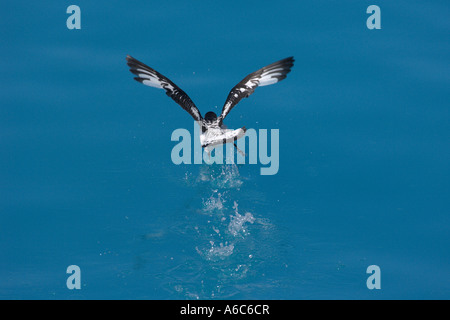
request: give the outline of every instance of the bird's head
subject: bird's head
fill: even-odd
[[[205,114],[205,121],[209,123],[211,123],[215,121],[216,119],[217,121],[217,116],[214,112],[210,111]]]

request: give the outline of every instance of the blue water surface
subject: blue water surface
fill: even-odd
[[[79,1],[73,2],[55,1],[5,1],[1,2],[0,39],[0,299],[450,299],[450,177],[449,172],[450,30],[448,1],[115,1]],[[225,120],[229,128],[280,129],[279,172],[275,175],[260,175],[261,164],[229,165],[173,164],[171,133],[181,127],[193,132],[193,119],[161,91],[135,82],[124,60],[128,53],[169,77],[190,95],[203,114],[210,109],[219,112],[230,89],[249,73],[289,55],[297,59],[291,73],[281,83],[257,89],[251,97],[240,102]],[[81,8],[81,30],[68,30],[66,8],[73,3]],[[366,8],[373,3],[381,8],[381,30],[368,30]],[[68,265],[81,267],[81,289],[69,290],[66,285]],[[370,264],[381,269],[381,289],[369,290],[366,284]]]

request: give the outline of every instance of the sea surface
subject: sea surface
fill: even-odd
[[[1,1],[0,32],[0,299],[450,299],[450,26],[448,1],[108,1]],[[278,60],[294,55],[295,64],[285,81],[256,89],[252,96],[241,101],[226,118],[228,128],[279,129],[279,171],[274,175],[261,175],[262,164],[174,164],[170,155],[177,142],[170,139],[173,131],[182,127],[194,133],[193,119],[161,91],[135,82],[126,64],[125,55],[131,55],[165,75],[191,96],[203,115],[210,110],[219,113],[231,88],[249,73]],[[73,3],[81,8],[81,29],[67,29],[67,7]],[[374,4],[380,7],[381,29],[367,29],[367,6]],[[80,267],[80,289],[69,289],[67,267],[73,265]],[[367,268],[378,265],[380,289],[369,289]]]

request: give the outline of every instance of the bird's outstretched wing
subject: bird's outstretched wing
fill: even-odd
[[[219,125],[221,125],[223,120],[235,105],[242,99],[250,96],[258,86],[264,86],[273,84],[285,79],[287,74],[290,72],[295,60],[291,57],[289,57],[264,67],[248,75],[234,87],[232,88],[222,109],[222,112],[218,119],[219,121]]]
[[[151,87],[159,88],[165,90],[166,94],[170,97],[193,117],[197,121],[204,122],[200,112],[188,95],[170,80],[155,70],[127,54],[126,60],[131,72],[136,75],[135,80]]]

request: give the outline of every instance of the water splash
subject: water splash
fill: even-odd
[[[210,243],[211,247],[206,251],[202,251],[197,248],[199,247],[196,247],[197,252],[207,260],[212,261],[216,261],[220,259],[222,260],[228,257],[233,254],[234,246],[234,244],[228,244],[228,242],[222,243],[222,242],[218,245],[215,244],[214,241],[210,241]]]
[[[213,190],[213,193],[209,198],[203,199],[203,208],[202,210],[204,213],[211,214],[218,212],[221,212],[224,208],[224,203],[226,202],[223,198],[222,194],[216,189],[217,190]]]
[[[243,235],[243,236],[248,234],[247,232],[246,225],[245,225],[247,222],[253,224],[255,220],[253,216],[250,212],[246,212],[245,215],[240,215],[238,211],[238,205],[236,201],[234,201],[234,204],[233,209],[235,210],[235,214],[234,216],[230,216],[230,222],[228,226],[228,232],[234,236]]]
[[[239,204],[245,198],[241,191],[245,179],[241,176],[237,165],[213,165],[198,166],[198,174],[190,172],[186,173],[184,179],[189,188],[194,188],[196,195],[189,200],[185,209],[189,209],[190,213],[186,214],[185,219],[172,229],[184,237],[183,247],[186,254],[185,259],[179,261],[176,267],[164,272],[164,277],[168,279],[166,288],[170,291],[187,299],[212,298],[232,298],[240,295],[242,286],[246,286],[254,280],[256,270],[262,263],[265,250],[260,238],[261,232],[265,233],[265,219],[259,217],[245,208],[243,203]]]
[[[229,189],[239,189],[243,183],[242,179],[239,173],[238,167],[234,164],[230,165],[217,165],[213,164],[213,165],[202,166],[198,177],[197,181],[201,183],[203,182],[209,184],[212,188]]]

